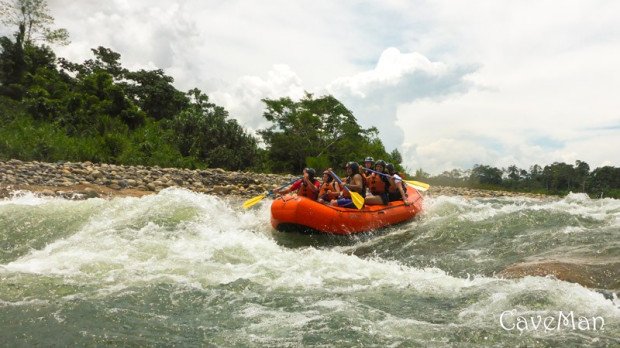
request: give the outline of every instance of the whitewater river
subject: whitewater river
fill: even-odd
[[[0,201],[0,346],[212,346],[379,346],[620,346],[620,302],[617,297],[619,280],[617,269],[596,274],[598,268],[579,267],[579,263],[616,266],[620,259],[620,200],[592,200],[577,193],[558,199],[430,197],[425,200],[423,214],[415,221],[376,233],[353,237],[289,234],[273,231],[269,223],[269,199],[245,212],[240,207],[242,200],[204,195],[180,189],[167,189],[155,195],[138,198],[92,199],[81,201],[37,197],[30,192]],[[549,277],[502,278],[498,274],[512,265],[535,260],[556,260],[578,264],[570,270],[578,277],[599,279],[595,289]]]

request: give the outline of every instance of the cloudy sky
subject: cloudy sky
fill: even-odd
[[[469,169],[476,163],[502,167],[513,164],[526,169],[531,165],[584,160],[593,168],[605,165],[620,166],[620,1],[527,0],[523,1],[439,1],[267,0],[263,1],[209,0],[164,1],[156,0],[48,0],[57,27],[69,29],[72,43],[55,51],[76,63],[92,57],[89,49],[101,45],[121,53],[123,65],[131,69],[160,68],[175,78],[175,86],[183,91],[198,86],[250,131],[266,126],[261,98],[300,97],[305,90],[319,95],[332,94],[353,111],[362,127],[377,126],[388,151],[398,148],[404,156],[404,165],[411,170],[421,168],[434,174],[454,168]]]

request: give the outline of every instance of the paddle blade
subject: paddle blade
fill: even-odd
[[[364,199],[360,194],[356,192],[350,191],[350,194],[353,202],[357,209],[362,209],[362,208],[364,204]]]
[[[246,209],[256,204],[266,197],[266,194],[262,194],[260,195],[247,200],[243,203],[243,208]]]
[[[429,184],[417,181],[409,180],[404,180],[405,183],[415,188],[420,191],[427,191],[430,187],[430,185]]]

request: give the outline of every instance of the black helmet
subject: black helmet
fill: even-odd
[[[374,164],[374,158],[370,156],[369,156],[365,158],[364,162],[373,162]]]
[[[386,170],[390,173],[394,173],[395,171],[395,166],[391,163],[387,163],[385,167]]]
[[[352,162],[348,162],[346,166],[348,168],[349,166],[352,170],[354,174],[359,172],[359,164],[357,162],[351,161]]]
[[[310,179],[314,179],[314,178],[316,174],[316,173],[315,169],[309,167],[307,168],[303,169],[307,172]]]
[[[385,170],[386,166],[386,162],[382,160],[377,160],[374,165],[375,165],[375,167],[379,165],[381,165]]]

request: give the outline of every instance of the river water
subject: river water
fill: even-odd
[[[269,221],[269,199],[247,211],[241,210],[241,200],[194,193],[183,189],[166,189],[158,194],[139,198],[90,199],[81,201],[41,197],[27,192],[0,201],[0,346],[82,346],[105,345],[152,346],[381,346],[620,346],[620,302],[618,298],[618,272],[579,275],[604,279],[595,289],[550,277],[530,276],[507,279],[497,275],[512,264],[535,260],[567,260],[612,265],[620,261],[620,200],[593,200],[577,193],[559,199],[427,197],[423,213],[414,221],[372,234],[351,237],[282,233],[272,230]]]

